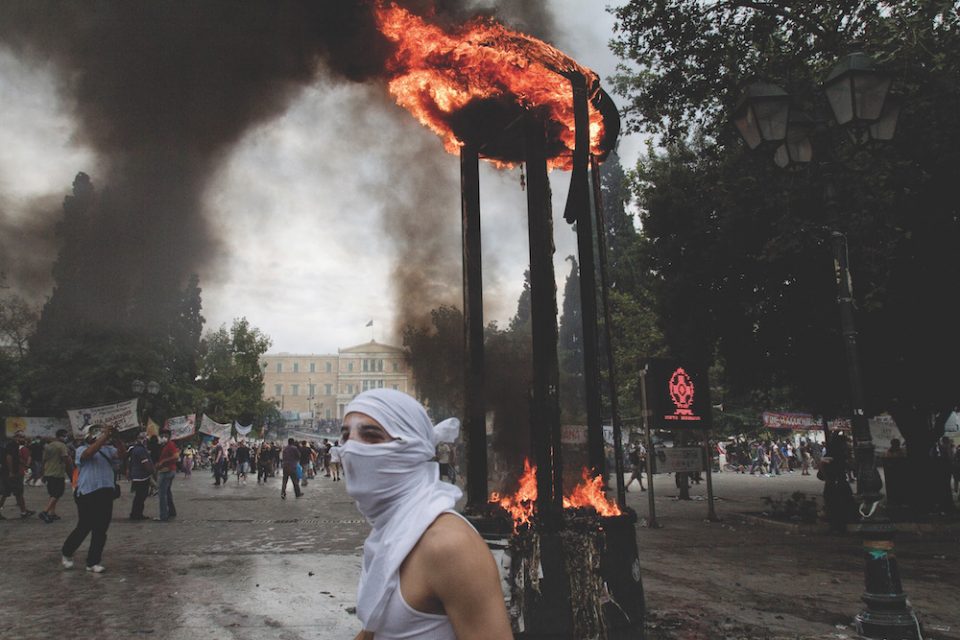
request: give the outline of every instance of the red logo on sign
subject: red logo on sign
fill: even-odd
[[[671,398],[676,407],[675,415],[692,415],[692,408],[695,388],[691,378],[681,366],[672,375],[669,381],[669,390]]]

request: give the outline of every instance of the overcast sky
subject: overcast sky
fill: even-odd
[[[454,283],[459,283],[459,158],[445,153],[438,138],[385,98],[385,87],[337,83],[322,77],[299,95],[282,116],[249,131],[224,164],[206,193],[205,206],[226,245],[211,271],[200,274],[208,330],[243,316],[273,339],[272,352],[329,353],[371,339],[394,343],[395,295],[389,278],[398,257],[395,245],[384,238],[393,196],[404,197],[397,183],[418,167],[405,164],[404,151],[435,153],[438,160],[429,167],[431,179],[416,188],[432,190],[431,200],[449,211],[449,223],[434,229],[450,248],[437,254],[438,268]],[[8,224],[29,225],[28,204],[47,197],[55,213],[78,171],[87,171],[96,182],[98,159],[92,151],[75,143],[75,123],[59,98],[51,70],[20,60],[0,46],[0,203]],[[527,263],[525,195],[520,189],[519,170],[497,171],[485,165],[481,173],[485,318],[503,323],[513,314]],[[559,29],[554,44],[607,79],[617,64],[608,47],[614,21],[599,2],[550,0]],[[569,175],[555,170],[551,175],[557,237],[556,263],[560,288],[570,266],[563,260],[576,249],[575,237],[562,217]],[[633,164],[643,144],[638,137],[621,138],[620,151],[625,165]],[[364,326],[373,319],[373,330]]]

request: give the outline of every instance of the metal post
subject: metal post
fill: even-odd
[[[461,186],[463,277],[464,356],[464,412],[467,440],[468,461],[467,474],[467,511],[476,512],[485,506],[487,499],[488,467],[485,416],[484,375],[485,364],[484,355],[480,201],[479,186],[479,155],[475,146],[468,144],[461,148]]]
[[[608,291],[608,274],[607,249],[605,237],[606,229],[600,180],[599,165],[596,157],[591,155],[591,175],[592,181],[593,209],[596,213],[598,225],[598,233],[601,300],[603,309],[604,329],[609,388],[609,395],[612,418],[617,501],[621,509],[626,506],[625,495],[621,415],[619,409],[617,380],[612,341],[612,322]]]
[[[646,467],[648,483],[648,528],[661,528],[656,519],[654,494],[653,473],[652,469],[655,455],[652,438],[650,425],[646,383],[647,365],[643,366],[640,371],[642,415],[645,432],[647,447],[647,454]]]
[[[536,507],[543,525],[547,530],[559,528],[562,523],[562,468],[560,438],[559,380],[556,282],[553,261],[554,247],[551,193],[547,170],[544,129],[542,124],[530,117],[525,124],[526,159],[527,163],[528,234],[529,238],[533,375],[533,395],[531,411],[531,425],[532,449],[536,458],[538,497]]]
[[[878,639],[917,639],[921,638],[919,623],[903,591],[893,543],[894,526],[885,518],[873,518],[874,512],[880,499],[882,484],[875,464],[874,447],[866,416],[854,318],[854,307],[846,238],[842,233],[834,231],[830,234],[833,242],[835,272],[838,284],[838,297],[851,393],[852,422],[857,470],[857,497],[861,501],[860,512],[864,519],[859,528],[864,539],[865,588],[862,598],[867,608],[855,617],[858,633],[864,637]]]
[[[714,497],[712,481],[712,449],[710,438],[710,434],[709,430],[704,430],[704,443],[706,466],[706,480],[708,499],[708,521],[715,522],[719,520],[716,514],[715,509]]]

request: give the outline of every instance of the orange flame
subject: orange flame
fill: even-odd
[[[524,471],[519,480],[519,488],[513,495],[503,496],[496,492],[491,493],[489,502],[497,504],[505,510],[513,520],[515,533],[521,525],[530,523],[534,513],[537,496],[536,473],[537,467],[530,464],[529,459],[524,459]],[[582,471],[582,480],[563,501],[563,508],[573,508],[592,507],[600,516],[621,516],[622,512],[617,504],[607,499],[602,490],[602,478],[598,476],[591,478],[589,470],[585,468]]]
[[[388,89],[398,103],[409,111],[423,124],[440,136],[447,151],[456,155],[465,141],[454,130],[456,117],[465,107],[486,100],[536,113],[544,123],[550,139],[550,167],[571,168],[575,136],[571,84],[561,73],[577,72],[583,75],[594,93],[600,88],[597,73],[579,65],[555,48],[533,37],[512,31],[489,19],[476,19],[455,29],[447,31],[392,3],[386,4],[381,0],[376,5],[378,29],[397,46],[388,64]],[[603,130],[603,117],[591,103],[590,108],[590,129],[591,151],[599,153]],[[506,158],[485,150],[484,154],[500,167],[515,164],[520,158]],[[473,141],[485,144],[491,140]]]

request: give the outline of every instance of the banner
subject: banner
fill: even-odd
[[[170,431],[170,439],[177,440],[192,437],[196,431],[195,415],[191,414],[167,419],[164,424],[165,428]]]
[[[224,441],[228,440],[231,436],[231,423],[224,424],[218,423],[204,414],[202,418],[199,430],[202,433],[206,434]]]
[[[239,422],[235,422],[234,426],[238,435],[245,436],[250,433],[253,427],[252,422],[250,425],[244,426],[240,425]]]
[[[764,428],[773,429],[812,430],[822,430],[822,424],[820,419],[810,414],[803,413],[775,412],[765,411],[762,415],[762,420]]]
[[[129,401],[83,409],[68,410],[67,412],[70,424],[75,434],[80,435],[86,427],[92,424],[110,425],[117,431],[123,431],[140,428],[137,412],[138,400],[134,399]]]
[[[27,417],[10,417],[5,419],[5,431],[6,437],[10,438],[18,431],[23,431],[27,437],[55,437],[56,430],[63,429],[70,430],[70,424],[68,420],[63,418]]]

